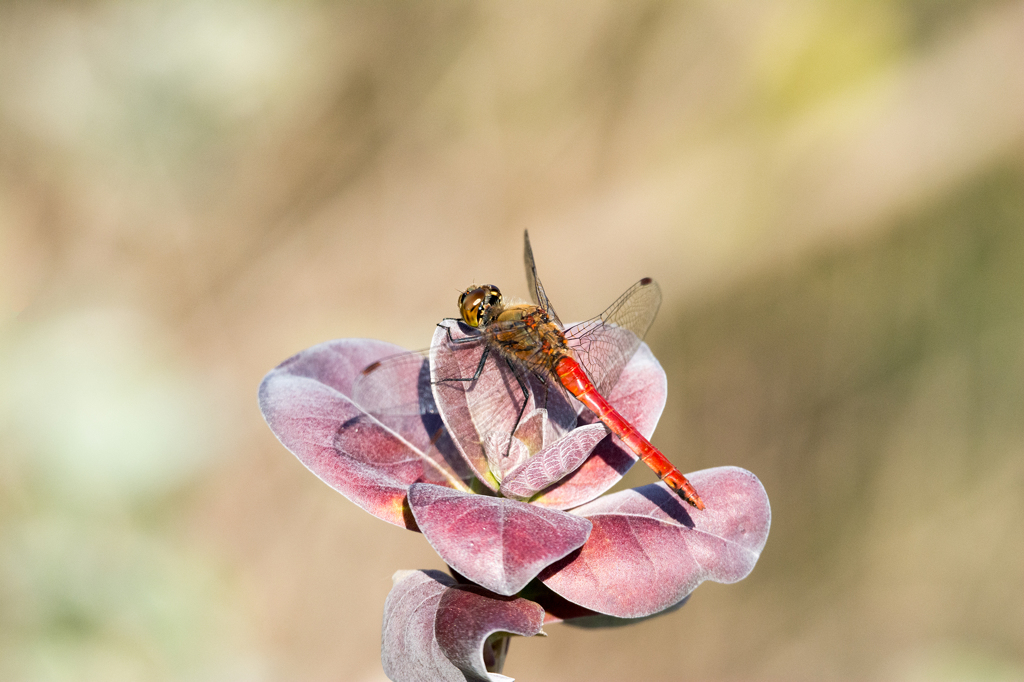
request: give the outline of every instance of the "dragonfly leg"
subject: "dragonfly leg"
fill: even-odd
[[[445,329],[448,339],[448,343],[452,345],[463,345],[473,343],[478,343],[482,340],[477,336],[469,336],[458,339],[453,338],[451,334],[451,327],[439,323],[437,326]],[[458,321],[458,318],[443,318],[446,320],[453,320]]]
[[[482,373],[485,363],[490,351],[490,347],[485,347],[477,367],[474,373],[471,377],[451,378],[445,378],[439,379],[431,383],[464,382],[473,382],[477,380]]]

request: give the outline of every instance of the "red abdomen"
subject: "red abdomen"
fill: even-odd
[[[562,385],[588,408],[646,464],[667,484],[673,489],[686,501],[698,509],[703,509],[704,505],[699,495],[683,474],[632,425],[619,414],[597,390],[577,361],[570,357],[562,357],[556,364],[555,371]]]

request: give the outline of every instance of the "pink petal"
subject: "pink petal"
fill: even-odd
[[[664,484],[654,484],[606,496],[573,511],[594,523],[589,541],[580,550],[542,572],[540,579],[553,591],[575,603],[598,612],[623,618],[648,616],[679,602],[704,580],[728,583],[740,580],[752,570],[767,539],[770,523],[770,507],[765,491],[753,473],[734,467],[721,467],[687,475],[706,503],[705,511],[694,511]]]
[[[404,512],[404,503],[408,486],[415,481],[429,481],[446,485],[461,485],[458,476],[440,456],[433,458],[413,445],[416,436],[405,437],[369,415],[350,398],[354,382],[367,365],[401,350],[391,344],[370,340],[346,339],[321,344],[301,352],[267,374],[260,386],[259,399],[264,418],[280,441],[323,481],[371,514],[396,525],[412,527]],[[414,373],[403,378],[404,382],[417,382],[419,377]]]
[[[507,499],[466,493],[435,485],[415,484],[409,490],[409,504],[418,526],[432,546],[446,563],[470,580],[498,594],[511,595],[519,591],[545,567],[583,545],[590,533],[590,521],[576,516]]]

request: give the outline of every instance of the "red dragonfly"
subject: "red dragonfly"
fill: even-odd
[[[448,347],[452,349],[467,347],[483,348],[474,372],[459,377],[433,377],[433,384],[464,382],[473,387],[484,372],[489,357],[496,356],[511,370],[524,399],[514,426],[520,425],[531,391],[532,377],[545,387],[551,378],[589,410],[684,500],[698,509],[704,509],[704,502],[683,474],[603,397],[602,390],[614,384],[622,370],[636,351],[654,319],[661,301],[660,289],[652,278],[644,278],[631,287],[600,316],[568,328],[564,327],[551,305],[538,276],[528,235],[524,233],[524,257],[527,280],[533,303],[505,303],[499,289],[493,285],[471,286],[459,298],[460,319],[469,329],[465,336],[452,337],[452,327],[446,327]],[[385,374],[381,370],[386,360],[363,369],[364,377]],[[506,385],[504,392],[493,400],[509,400]],[[508,433],[508,444],[503,454],[507,455],[513,441]],[[421,399],[420,412],[432,411],[424,408]],[[382,390],[378,400],[387,400]],[[388,382],[378,377],[381,387]]]

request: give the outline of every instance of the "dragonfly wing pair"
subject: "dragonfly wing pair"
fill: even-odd
[[[633,356],[652,324],[660,307],[661,299],[660,287],[652,278],[644,278],[632,286],[599,316],[565,329],[566,340],[598,390],[606,395],[617,381],[623,369]],[[528,232],[524,232],[524,260],[528,289],[533,303],[546,311],[548,315],[559,327],[563,326],[548,298],[537,272]]]

